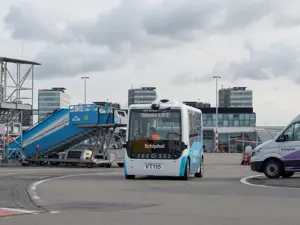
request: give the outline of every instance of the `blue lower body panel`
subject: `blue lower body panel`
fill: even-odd
[[[186,167],[186,163],[187,161],[188,155],[187,155],[183,156],[183,157],[181,161],[180,169],[179,176],[184,176]]]

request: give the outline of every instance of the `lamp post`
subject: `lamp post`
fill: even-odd
[[[218,152],[218,79],[222,77],[218,76],[213,76],[214,79],[216,79],[216,126],[215,124],[216,132],[216,147],[215,145],[216,149],[216,152]]]
[[[90,78],[86,76],[85,77],[81,77],[81,79],[84,79],[84,104],[86,104],[86,80]]]

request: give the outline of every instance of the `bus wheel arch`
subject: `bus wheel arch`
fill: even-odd
[[[190,165],[190,158],[188,155],[185,165],[185,169],[184,174],[182,178],[184,180],[188,180],[189,179]]]
[[[200,165],[199,170],[196,174],[195,172],[195,177],[203,177],[204,173],[204,156],[202,154]]]
[[[125,175],[125,178],[131,180],[135,179],[135,175]]]
[[[187,157],[186,166],[186,170],[188,175],[190,172],[190,165],[191,167],[190,162],[191,164],[190,156]]]

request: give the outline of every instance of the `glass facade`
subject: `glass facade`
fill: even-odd
[[[218,116],[218,126],[223,127],[255,127],[256,125],[256,115],[255,113],[245,114],[225,114],[219,113]],[[206,127],[212,127],[216,126],[216,114],[203,114],[203,126]]]
[[[220,94],[220,102],[223,102],[223,107],[218,107],[218,125],[219,129],[218,140],[219,152],[242,153],[246,146],[250,145],[253,148],[260,144],[261,140],[255,128],[256,126],[256,115],[251,105],[252,105],[251,101],[252,91],[233,91],[230,89],[223,89],[219,92],[224,92],[222,96]],[[191,102],[185,102],[187,105],[198,108],[202,111],[203,119],[203,125],[204,129],[203,134],[203,143],[204,151],[210,152],[214,152],[216,147],[216,135],[214,129],[216,125],[216,108],[208,107],[210,108],[201,107],[197,107],[197,105]],[[229,107],[230,103],[239,103],[234,107]],[[249,101],[251,104],[248,104]]]
[[[218,140],[219,152],[234,153],[242,153],[246,146],[250,145],[253,148],[260,144],[261,140],[257,132],[233,132],[231,133],[219,133],[218,138]],[[205,147],[205,151],[212,152],[216,149],[214,149],[215,143],[215,134],[213,130],[204,130],[203,134],[203,138]]]
[[[242,132],[238,133],[220,133],[218,143],[219,147],[219,151],[223,152],[236,153],[242,153],[246,146],[250,145],[253,148],[257,146],[260,142],[261,141],[259,137],[256,132]]]
[[[130,106],[132,104],[148,104],[153,102],[157,97],[156,89],[152,87],[146,88],[148,87],[142,87],[144,88],[136,89],[129,89],[128,92],[128,106]]]
[[[219,107],[226,107],[224,108],[231,107],[252,107],[253,103],[253,95],[252,90],[246,90],[246,87],[233,87],[235,88],[230,88],[220,89],[219,92]]]
[[[40,120],[47,116],[51,114],[56,110],[60,108],[68,108],[70,103],[70,98],[67,94],[62,91],[49,89],[50,90],[39,90],[38,101],[38,115],[39,120]]]

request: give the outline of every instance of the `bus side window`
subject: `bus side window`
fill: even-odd
[[[198,116],[198,121],[197,119],[198,128],[197,126],[198,130],[199,140],[200,141],[203,139],[201,131],[202,129],[202,114],[199,113]]]
[[[189,122],[189,129],[190,145],[192,145],[194,141],[201,141],[202,139],[201,132],[202,126],[201,119],[201,113],[194,112],[189,110],[188,112]]]

